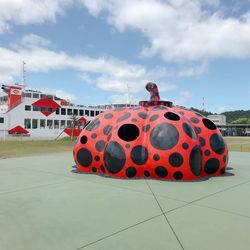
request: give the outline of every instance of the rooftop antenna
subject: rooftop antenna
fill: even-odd
[[[25,67],[26,63],[24,60],[22,63],[22,84],[25,88],[26,86],[26,74],[27,72]]]

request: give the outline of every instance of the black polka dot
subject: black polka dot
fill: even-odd
[[[85,136],[82,136],[80,140],[81,144],[86,144],[88,139],[87,136],[83,135]]]
[[[95,147],[98,152],[102,152],[103,151],[105,146],[105,142],[102,140],[98,141],[95,145]]]
[[[125,145],[126,148],[130,148],[130,145],[128,144]]]
[[[139,136],[140,132],[138,127],[134,124],[125,124],[123,125],[119,128],[118,133],[119,138],[123,140],[128,142],[136,140]]]
[[[134,118],[130,121],[134,122],[137,122],[137,119]]]
[[[100,125],[100,120],[97,118],[95,119],[88,124],[86,128],[87,131],[92,131],[97,129]]]
[[[99,156],[95,156],[95,161],[100,161],[100,157]]]
[[[180,167],[183,163],[183,158],[181,154],[176,152],[177,153],[172,153],[169,157],[169,161],[172,166],[175,167]]]
[[[184,177],[183,176],[182,172],[178,171],[174,173],[174,177],[176,180],[180,180]]]
[[[180,117],[176,114],[172,112],[166,112],[164,115],[165,118],[171,120],[176,121],[180,120]]]
[[[192,125],[191,127],[188,123],[183,123],[182,127],[183,127],[184,132],[191,138],[193,139],[197,139],[197,136],[193,128],[192,129]]]
[[[155,174],[158,176],[163,178],[167,176],[168,174],[168,172],[166,168],[162,166],[159,166],[155,168]]]
[[[204,138],[202,137],[200,137],[199,140],[201,146],[204,147],[206,144],[206,142]]]
[[[122,111],[126,109],[123,107],[117,107],[113,110],[116,111]]]
[[[227,157],[228,156],[224,155],[223,160],[224,164],[225,163],[227,162]]]
[[[106,167],[108,171],[115,174],[116,173],[120,172],[123,168],[126,161],[126,155],[124,150],[120,144],[114,141],[110,141],[105,149],[104,156],[104,162]]]
[[[222,175],[225,174],[226,170],[226,169],[227,168],[223,167],[220,172],[221,172]]]
[[[140,146],[136,146],[132,149],[131,154],[131,158],[134,163],[138,165],[142,165],[146,163],[148,159],[148,151],[146,147],[142,146],[138,145]]]
[[[93,167],[92,170],[92,172],[97,172],[97,168],[95,167]]]
[[[172,148],[178,143],[179,137],[179,133],[175,126],[169,123],[161,123],[156,126],[155,126],[151,132],[150,137],[150,141],[152,146],[157,149],[164,150],[168,150]]]
[[[217,134],[213,134],[212,136],[211,134],[210,141],[210,145],[213,151],[218,154],[223,154],[225,150],[225,144],[224,140],[221,136]]]
[[[91,136],[92,140],[93,139],[97,138],[97,134],[95,133],[94,132]]]
[[[148,117],[148,114],[144,112],[139,112],[138,115],[140,118],[145,119]]]
[[[215,158],[212,158],[208,160],[205,164],[205,165],[204,169],[207,174],[213,174],[217,172],[220,166],[220,164],[219,160]]]
[[[152,117],[151,115],[150,121],[152,122],[158,119],[159,117],[159,115],[153,115]]]
[[[105,172],[105,169],[103,165],[101,165],[100,168],[102,172]]]
[[[198,134],[200,134],[202,131],[200,127],[195,127],[195,132]]]
[[[125,120],[129,118],[131,115],[129,112],[127,112],[116,121],[119,122],[120,122]]]
[[[201,172],[202,164],[202,153],[199,145],[197,145],[192,149],[189,160],[190,168],[193,174],[197,176],[199,176]]]
[[[168,109],[164,106],[155,106],[153,109],[153,111],[156,111]]]
[[[154,154],[153,159],[156,161],[158,161],[160,158],[159,154]]]
[[[142,127],[142,129],[144,132],[148,132],[150,128],[150,125],[148,123],[147,125]]]
[[[204,154],[207,156],[211,155],[210,154],[210,150],[205,150]]]
[[[205,127],[211,130],[216,130],[217,129],[216,125],[210,120],[205,118],[203,119],[202,120],[202,121]]]
[[[186,143],[183,143],[182,145],[183,149],[187,150],[189,147],[190,146]]]
[[[112,128],[112,126],[108,125],[103,128],[103,132],[106,136],[107,135],[111,132]]]
[[[191,122],[195,123],[199,123],[201,121],[195,117],[193,117],[189,120],[191,120]]]
[[[130,167],[126,169],[126,176],[130,178],[134,177],[136,174],[136,169],[134,167]]]
[[[144,175],[145,177],[149,177],[150,175],[149,171],[144,171]]]
[[[104,117],[106,119],[112,119],[113,118],[113,114],[109,113],[107,114],[105,114]]]
[[[87,167],[91,165],[92,161],[92,156],[91,152],[87,149],[85,148],[81,148],[77,153],[77,160],[81,166]]]

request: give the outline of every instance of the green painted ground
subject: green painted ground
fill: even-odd
[[[192,250],[248,250],[250,245],[250,165],[250,154],[234,152],[230,154],[229,170],[226,176],[195,182],[171,182],[155,180],[125,180],[109,178],[88,174],[78,174],[71,172],[73,164],[72,152],[4,159],[0,159],[0,250],[74,250],[78,249],[95,250],[136,250],[140,249],[147,250],[179,249]]]

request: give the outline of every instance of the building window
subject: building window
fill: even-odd
[[[67,121],[67,128],[71,128],[71,125],[72,121],[68,120]]]
[[[41,94],[40,97],[41,99],[45,99],[46,97],[46,95],[45,94]]]
[[[25,119],[24,122],[25,129],[31,129],[31,119]]]
[[[67,115],[72,115],[72,109],[67,109]]]
[[[74,115],[77,116],[78,116],[78,110],[76,109],[74,109]]]
[[[56,108],[56,114],[59,115],[60,113],[60,112],[59,108]]]
[[[39,110],[38,106],[33,106],[33,111],[38,111]]]
[[[40,111],[42,112],[46,112],[46,107],[40,107]]]
[[[4,118],[2,117],[0,117],[0,123],[4,123]]]
[[[25,97],[31,98],[31,93],[25,93]]]
[[[41,129],[45,129],[45,122],[46,120],[45,119],[41,119],[40,122],[40,127]]]
[[[29,105],[25,105],[25,111],[31,111],[31,106]]]
[[[32,129],[37,129],[38,127],[38,120],[36,119],[32,119]]]
[[[79,110],[79,116],[84,116],[84,111],[83,110]]]
[[[88,116],[89,116],[89,110],[85,110],[85,115]]]
[[[99,115],[100,112],[98,111],[96,111],[96,115]]]
[[[52,95],[48,95],[47,98],[53,100],[53,96]]]
[[[61,120],[60,127],[61,129],[65,129],[66,121],[65,120]]]
[[[66,115],[66,109],[65,108],[61,108],[61,115]]]
[[[63,99],[56,97],[58,96],[54,96],[54,100],[57,100],[58,101]]]
[[[38,99],[39,98],[39,94],[37,93],[33,93],[33,98],[34,98]]]
[[[47,120],[47,128],[52,129],[53,129],[53,120]]]
[[[94,115],[94,111],[92,109],[90,112],[90,116],[93,117]]]
[[[54,110],[50,107],[48,107],[48,112],[52,113],[53,111]]]
[[[59,129],[59,120],[54,120],[54,129]]]

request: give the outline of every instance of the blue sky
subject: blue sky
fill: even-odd
[[[80,104],[99,104],[115,102],[134,102],[150,98],[144,87],[148,81],[155,81],[159,86],[161,98],[171,100],[176,104],[192,107],[202,108],[202,97],[205,97],[205,109],[214,112],[220,112],[228,110],[249,109],[250,89],[250,0],[239,1],[199,0],[98,0],[7,0],[0,3],[0,82],[7,84],[20,81],[21,75],[22,61],[26,61],[28,87],[54,93]],[[128,88],[130,95],[128,99]]]

